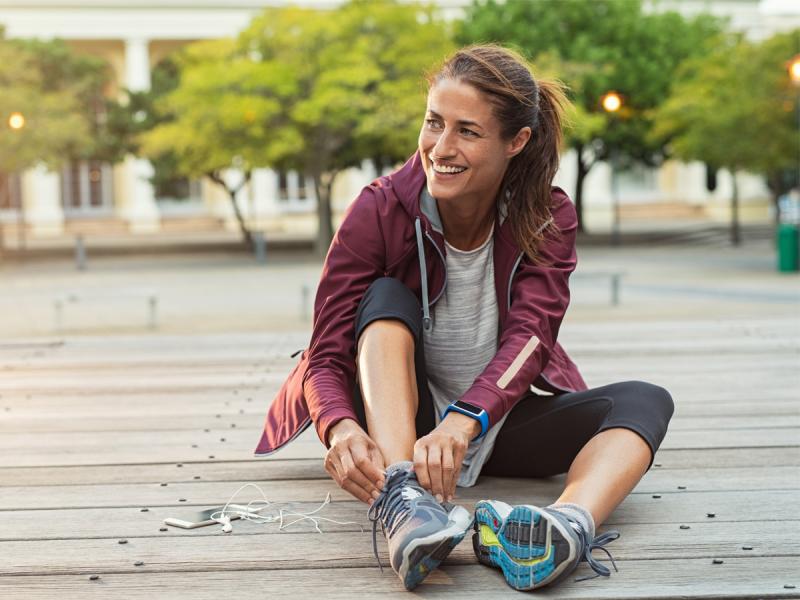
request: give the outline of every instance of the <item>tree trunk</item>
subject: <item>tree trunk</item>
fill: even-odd
[[[731,201],[731,241],[732,245],[736,246],[740,245],[741,240],[740,236],[739,213],[739,190],[736,176],[737,170],[732,168],[732,192],[733,190]]]
[[[244,244],[251,250],[255,249],[253,238],[246,224],[236,201],[236,197],[238,193],[249,181],[252,175],[251,171],[245,171],[243,181],[234,188],[230,188],[219,173],[215,172],[207,174],[210,179],[225,189],[230,199],[232,207],[242,235]]]
[[[327,253],[333,238],[332,210],[331,203],[331,195],[333,183],[338,172],[334,171],[329,173],[314,173],[312,177],[314,184],[317,201],[318,223],[318,232],[315,251],[320,257],[324,257]]]
[[[577,159],[577,175],[575,191],[575,206],[577,214],[577,224],[578,232],[584,232],[585,230],[583,211],[584,206],[583,201],[583,184],[590,167],[583,159],[584,144],[580,144],[575,147]]]

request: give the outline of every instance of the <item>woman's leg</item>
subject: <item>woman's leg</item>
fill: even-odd
[[[399,281],[391,278],[382,278],[373,282],[362,300],[356,315],[357,367],[357,380],[353,399],[356,412],[362,425],[381,450],[387,466],[396,462],[412,460],[414,444],[418,438],[432,430],[434,425],[433,405],[428,388],[424,365],[424,351],[421,336],[421,306],[413,293]]]
[[[595,525],[599,526],[627,496],[633,489],[649,468],[652,454],[649,446],[639,435],[628,429],[620,428],[612,428],[599,433],[586,444],[572,463],[567,475],[566,486],[555,504],[570,503],[579,504],[587,509],[592,515]]]
[[[414,374],[414,336],[402,322],[387,319],[373,321],[363,332],[358,342],[357,366],[368,434],[375,441],[388,465],[401,461],[412,460],[414,446],[416,439],[415,420],[418,404],[418,396]]]
[[[497,438],[491,458],[481,471],[486,474],[513,477],[546,477],[568,471],[566,486],[557,503],[579,504],[590,512],[597,526],[602,523],[635,486],[652,463],[654,454],[663,439],[673,408],[671,397],[664,389],[644,382],[630,381],[553,397],[531,396],[524,398],[514,407]]]

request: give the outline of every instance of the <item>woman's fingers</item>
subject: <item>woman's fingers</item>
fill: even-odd
[[[449,501],[453,494],[454,482],[453,478],[455,469],[454,464],[453,448],[448,446],[442,449],[441,467],[442,473],[442,495],[445,500]]]
[[[331,449],[326,457],[326,469],[340,487],[362,502],[371,503],[372,499],[372,494],[354,480],[352,476],[353,471],[345,466],[345,462],[352,463],[352,459],[349,456],[349,451],[340,457],[335,450]],[[348,459],[343,458],[347,455]]]
[[[420,486],[427,490],[431,490],[431,479],[428,470],[428,452],[427,447],[421,444],[417,443],[414,448],[413,460],[415,473]]]
[[[442,449],[439,445],[428,446],[427,458],[428,472],[430,477],[431,487],[431,492],[439,502],[443,501],[444,495],[444,491],[442,465]]]
[[[365,491],[370,497],[377,498],[379,490],[373,479],[377,475],[373,474],[374,466],[370,460],[365,446],[358,445],[342,456],[342,465],[347,478]]]

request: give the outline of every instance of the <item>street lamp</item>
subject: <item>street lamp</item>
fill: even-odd
[[[24,202],[22,198],[20,198],[18,212],[18,224],[17,228],[18,234],[18,245],[20,249],[24,249],[26,245],[25,234],[25,225]],[[26,121],[24,115],[19,112],[14,112],[9,115],[8,122],[8,126],[15,131],[20,131],[25,125]]]
[[[26,120],[23,114],[19,112],[14,112],[9,116],[8,123],[9,127],[14,130],[18,130],[22,129],[25,125]]]
[[[616,150],[612,147],[609,156],[612,171],[611,176],[612,200],[613,209],[612,232],[612,244],[616,246],[620,244],[620,213],[618,187],[617,177]],[[611,121],[611,128],[615,127],[617,120],[616,114],[622,107],[623,103],[622,96],[615,91],[610,91],[601,96],[601,107],[610,115]]]
[[[789,73],[790,77],[794,84],[800,85],[800,54],[797,54],[790,62],[788,68]]]

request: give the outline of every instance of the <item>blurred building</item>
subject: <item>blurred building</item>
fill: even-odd
[[[60,236],[75,231],[130,232],[236,227],[227,196],[210,182],[186,181],[179,198],[157,193],[148,180],[153,171],[150,162],[130,156],[122,164],[75,162],[54,173],[40,167],[21,174],[1,174],[0,226],[11,228],[24,221],[28,237]],[[281,5],[285,0],[161,0],[157,2],[136,2],[117,0],[0,0],[0,22],[9,37],[61,38],[77,51],[104,58],[113,67],[117,89],[148,90],[153,67],[174,49],[194,40],[236,35],[265,4]],[[726,219],[731,187],[729,173],[720,173],[715,191],[708,192],[704,165],[672,162],[657,170],[641,168],[619,173],[614,183],[623,208],[629,215],[695,216]],[[260,169],[239,196],[240,208],[254,226],[292,236],[312,236],[316,226],[313,186],[297,173]],[[703,11],[730,17],[732,26],[759,40],[779,30],[800,26],[798,3],[787,0],[651,0],[648,10],[677,10],[688,15]],[[612,173],[606,164],[594,166],[584,185],[588,226],[598,229],[608,228],[611,219]],[[334,190],[334,206],[340,213],[375,173],[367,162],[362,167],[340,175]],[[761,178],[744,176],[739,180],[743,203],[743,217],[766,218],[768,192]],[[566,154],[556,182],[570,193],[575,183],[575,158]],[[470,0],[437,0],[446,17],[458,17]],[[335,6],[339,0],[295,0],[294,4],[319,7]]]

